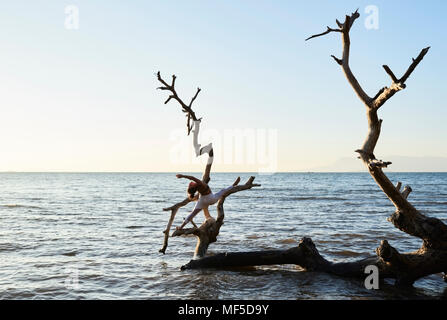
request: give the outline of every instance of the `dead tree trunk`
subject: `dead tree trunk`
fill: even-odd
[[[377,113],[380,107],[396,93],[406,87],[406,81],[429,50],[429,47],[423,49],[401,78],[397,78],[388,66],[382,66],[391,78],[392,82],[390,86],[380,89],[374,97],[368,96],[352,73],[349,65],[350,43],[350,30],[354,22],[360,16],[357,11],[345,18],[344,24],[336,20],[338,28],[327,27],[327,31],[311,36],[307,40],[334,32],[340,33],[342,37],[343,49],[342,59],[331,56],[341,67],[348,81],[357,95],[366,107],[366,111],[368,123],[368,134],[362,147],[356,151],[365,164],[372,177],[397,209],[388,220],[403,232],[422,239],[422,246],[417,251],[401,254],[384,239],[376,250],[376,256],[352,262],[342,263],[332,263],[321,256],[310,238],[303,238],[296,249],[232,253],[224,253],[198,260],[194,260],[183,266],[183,269],[236,267],[275,264],[296,264],[307,270],[320,271],[343,276],[356,277],[364,277],[365,266],[374,265],[378,267],[381,278],[396,278],[396,285],[408,286],[413,284],[418,278],[433,274],[447,271],[447,226],[439,219],[425,216],[409,203],[407,199],[412,190],[408,185],[401,191],[401,185],[399,181],[396,186],[389,180],[382,170],[392,163],[376,159],[374,152],[375,147],[379,138],[382,122]]]
[[[418,56],[412,62],[402,77],[398,79],[387,65],[382,66],[392,81],[390,87],[382,87],[374,97],[369,97],[362,88],[353,74],[349,66],[350,38],[349,32],[354,22],[360,16],[357,11],[346,17],[343,24],[337,20],[338,29],[329,28],[324,34],[333,32],[340,32],[342,36],[343,48],[342,60],[332,56],[341,67],[348,81],[360,99],[365,104],[368,123],[368,133],[362,147],[356,151],[365,164],[369,172],[378,185],[394,205],[396,210],[388,220],[402,231],[423,240],[421,248],[416,252],[409,254],[400,254],[393,248],[391,257],[385,257],[388,250],[376,250],[379,256],[393,271],[397,284],[406,285],[411,285],[419,278],[431,274],[445,271],[447,260],[447,227],[440,219],[428,217],[419,212],[407,199],[412,189],[408,186],[400,191],[401,184],[399,181],[395,187],[382,170],[392,163],[376,159],[374,152],[375,147],[379,138],[382,122],[377,113],[381,106],[396,93],[406,87],[405,83],[417,66],[428,52],[429,47],[422,49]],[[309,38],[317,37],[323,35],[319,34]]]

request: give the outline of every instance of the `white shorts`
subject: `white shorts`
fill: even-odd
[[[226,191],[231,189],[234,186],[230,186],[230,187],[223,189],[218,192],[214,194],[212,193],[205,195],[200,195],[199,199],[195,207],[195,209],[203,209],[218,202],[218,201]]]

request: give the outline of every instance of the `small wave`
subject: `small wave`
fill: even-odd
[[[347,239],[354,239],[361,238],[359,239],[366,238],[367,238],[367,235],[362,234],[346,233],[340,234],[342,233],[334,233],[336,234],[332,234],[331,237],[337,237]]]
[[[447,202],[433,201],[413,201],[419,205],[447,205]]]
[[[282,244],[286,244],[297,243],[297,240],[292,238],[287,238],[289,239],[284,239],[276,241],[276,243]]]
[[[344,241],[338,240],[319,240],[314,242],[318,245],[319,244],[333,244],[337,245],[341,243],[344,243]]]
[[[247,235],[246,238],[249,239],[256,239],[263,238],[263,235],[258,235],[255,234],[251,235]]]
[[[22,248],[21,246],[7,243],[4,243],[0,244],[0,252],[5,251],[14,251]]]
[[[16,251],[21,250],[34,249],[38,247],[38,246],[27,245],[14,243],[0,243],[0,252],[5,251]]]
[[[75,256],[77,255],[77,251],[72,251],[70,252],[62,253],[62,255],[67,256]]]
[[[288,197],[283,199],[286,200],[304,200],[304,201],[308,200],[327,201],[345,201],[348,199],[337,197],[325,197],[307,196],[299,196],[297,197]]]
[[[343,250],[339,251],[329,251],[328,253],[332,255],[346,257],[357,257],[363,255],[363,253],[351,251],[349,250]]]
[[[144,228],[146,226],[128,226],[125,228],[132,229]]]
[[[18,208],[23,208],[40,209],[44,209],[41,207],[28,205],[12,204],[7,204],[5,205],[0,205],[1,208],[13,209]]]

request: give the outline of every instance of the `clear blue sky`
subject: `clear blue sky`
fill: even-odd
[[[201,163],[174,163],[170,157],[176,142],[170,139],[175,132],[184,129],[185,120],[175,102],[163,106],[166,94],[157,90],[156,71],[160,70],[168,79],[171,73],[176,73],[179,94],[189,100],[198,85],[203,89],[195,104],[196,113],[204,119],[202,128],[223,136],[225,130],[242,129],[256,130],[272,129],[277,131],[277,158],[279,171],[307,170],[330,163],[342,157],[355,157],[354,150],[360,147],[366,133],[365,110],[330,55],[341,56],[341,38],[335,34],[305,42],[306,36],[324,31],[327,25],[335,27],[335,20],[358,8],[361,16],[352,29],[351,67],[366,91],[371,95],[391,81],[380,66],[387,63],[399,77],[424,46],[432,49],[407,82],[407,89],[394,96],[379,112],[384,120],[381,139],[376,149],[377,155],[430,156],[447,157],[447,110],[444,96],[447,47],[445,39],[447,2],[441,1],[156,1],[27,1],[17,0],[0,3],[0,149],[0,171],[200,171]],[[79,7],[79,30],[66,30],[64,10],[67,4]],[[368,4],[379,8],[379,30],[368,30],[364,24]],[[216,163],[216,171],[257,170],[252,164]]]

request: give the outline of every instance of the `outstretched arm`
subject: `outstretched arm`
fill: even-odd
[[[195,182],[200,185],[204,185],[204,184],[201,180],[196,178],[193,176],[185,175],[181,174],[177,174],[176,177],[180,179],[181,178],[183,178],[191,180]]]

